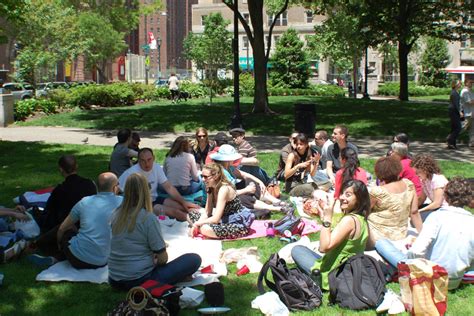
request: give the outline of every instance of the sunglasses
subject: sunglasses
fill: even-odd
[[[215,175],[201,175],[204,180],[206,180],[211,177]]]
[[[197,135],[198,138],[205,138],[208,136],[206,135]]]

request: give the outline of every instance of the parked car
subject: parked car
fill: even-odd
[[[53,82],[41,83],[37,85],[36,93],[36,97],[43,97],[47,96],[48,92],[49,91],[55,89],[61,89],[59,88],[67,89],[70,87],[68,83],[59,81],[57,82]]]
[[[164,87],[168,86],[168,80],[164,78],[156,79],[154,83],[155,87]]]
[[[4,89],[10,90],[13,95],[14,101],[16,101],[28,99],[33,97],[33,86],[27,83],[4,83],[3,86]]]
[[[73,87],[86,86],[96,84],[94,81],[73,81],[68,83],[71,88]]]

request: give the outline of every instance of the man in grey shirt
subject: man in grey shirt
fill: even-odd
[[[114,149],[111,155],[109,168],[117,177],[121,176],[123,172],[132,166],[131,158],[134,157],[136,158],[138,156],[138,152],[128,147],[132,140],[132,133],[130,129],[120,129],[117,134],[118,143],[114,147]]]
[[[326,168],[328,176],[333,184],[335,183],[335,175],[338,170],[342,167],[339,159],[341,150],[347,147],[353,149],[358,155],[358,148],[353,144],[347,141],[349,134],[347,127],[343,125],[336,125],[333,131],[332,138],[334,143],[328,147],[327,160]]]

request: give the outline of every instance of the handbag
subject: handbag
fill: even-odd
[[[297,216],[293,214],[287,214],[282,218],[274,223],[274,227],[275,231],[281,235],[287,230],[293,233],[298,225],[299,225],[301,221],[301,217]]]
[[[267,192],[273,196],[273,197],[278,198],[281,196],[281,192],[279,184],[279,182],[276,177],[272,177],[269,182],[266,188]]]
[[[448,278],[448,274],[445,268],[429,260],[421,258],[411,259],[398,263],[398,278],[400,286],[402,300],[407,311],[412,315],[444,315],[447,309]]]
[[[140,286],[132,288],[128,291],[126,300],[120,302],[112,311],[107,314],[110,316],[156,316],[166,316],[171,315],[165,305],[163,300],[155,298],[146,290]]]

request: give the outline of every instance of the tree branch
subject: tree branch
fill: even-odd
[[[235,13],[236,12],[239,20],[243,27],[247,35],[248,39],[252,46],[253,48],[254,37],[250,28],[247,22],[238,10],[237,13],[235,10],[235,5],[234,7],[233,1],[224,1],[222,2],[226,5]]]
[[[289,0],[285,0],[285,2],[283,6],[280,10],[275,16],[270,27],[269,32],[269,39],[267,45],[267,51],[265,55],[266,60],[268,61],[269,56],[271,48],[271,44],[272,40],[271,41],[273,29],[275,25],[277,20],[281,14],[287,10],[289,2]]]

